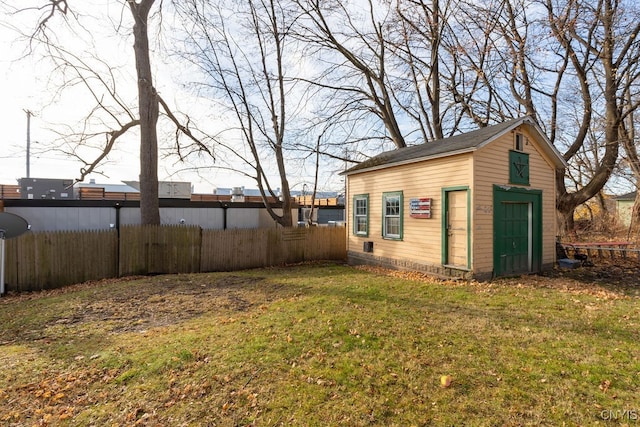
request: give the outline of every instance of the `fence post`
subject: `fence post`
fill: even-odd
[[[115,258],[116,266],[115,264],[116,277],[121,277],[120,270],[121,272],[120,265],[120,224],[121,204],[117,201],[114,206],[116,212],[115,225],[117,235],[116,240],[116,251]]]
[[[5,291],[5,244],[4,231],[0,229],[0,296],[4,295]]]

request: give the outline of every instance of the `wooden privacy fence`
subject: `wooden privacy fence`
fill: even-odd
[[[198,227],[182,226],[124,226],[120,230],[98,231],[29,233],[14,239],[6,239],[6,270],[5,279],[7,291],[32,291],[56,288],[85,281],[139,274],[160,274],[231,271],[247,268],[265,267],[312,260],[346,260],[346,238],[345,229],[341,227],[281,228],[219,230],[203,230]]]
[[[116,231],[89,231],[85,232],[56,232],[28,233],[14,239],[5,240],[6,260],[5,279],[7,291],[31,291],[56,288],[65,285],[103,278],[115,277],[117,261],[117,250],[118,246],[117,235]]]
[[[120,231],[119,276],[142,274],[188,273],[200,271],[201,229],[195,226],[123,226]]]
[[[221,230],[202,230],[201,271],[231,271],[243,269],[315,260],[346,260],[346,240],[345,229],[341,227],[311,227],[307,228],[285,228]]]

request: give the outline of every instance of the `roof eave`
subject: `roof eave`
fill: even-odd
[[[510,126],[502,131],[491,136],[475,146],[470,147],[454,151],[446,152],[399,161],[387,163],[355,170],[352,171],[348,170],[340,173],[340,175],[348,176],[355,174],[367,172],[429,160],[457,155],[475,151],[491,143],[509,132],[511,132],[516,128],[524,124],[530,126],[538,135],[541,142],[540,147],[551,160],[558,171],[567,167],[568,165],[562,154],[558,151],[535,121],[529,116],[525,116],[515,121]]]
[[[508,128],[496,134],[479,144],[477,148],[483,147],[506,134],[512,131],[519,126],[523,125],[527,125],[534,129],[542,141],[541,148],[552,161],[556,167],[556,169],[565,169],[568,165],[562,154],[558,151],[535,121],[529,116],[525,116],[516,121]]]
[[[562,154],[559,151],[548,138],[537,123],[527,116],[523,118],[523,123],[525,123],[532,127],[539,135],[540,139],[545,143],[541,145],[544,152],[549,156],[554,163],[557,169],[565,169],[568,165]]]
[[[347,176],[367,172],[390,168],[391,167],[401,166],[431,160],[441,158],[454,156],[456,155],[469,153],[477,150],[477,146],[464,149],[425,156],[389,163],[387,163],[351,171],[345,171],[340,173],[339,175]]]

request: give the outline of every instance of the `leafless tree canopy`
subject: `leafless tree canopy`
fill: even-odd
[[[571,228],[574,208],[600,193],[616,170],[627,169],[637,183],[640,176],[634,116],[638,107],[640,6],[633,0],[388,0],[187,0],[172,3],[167,13],[177,13],[179,25],[172,29],[179,46],[174,50],[199,73],[188,77],[201,94],[205,93],[223,110],[224,131],[216,137],[231,169],[240,160],[240,170],[255,180],[264,197],[279,196],[288,201],[291,160],[310,158],[359,160],[383,149],[421,143],[528,114],[540,125],[571,166],[557,179],[558,211],[566,229]],[[146,20],[154,0],[128,1],[127,5],[133,18],[139,106],[130,121],[138,120],[144,144],[140,154],[156,152],[154,129],[160,104],[178,125],[179,121],[156,94],[147,56]],[[51,0],[42,4],[39,31],[47,28],[52,16],[69,14],[73,3]],[[274,219],[285,226],[291,224],[291,218],[272,212]],[[199,139],[186,127],[179,127],[194,143]],[[147,161],[151,171],[156,169],[151,156]]]
[[[565,226],[570,227],[575,207],[598,194],[609,180],[619,158],[619,145],[631,141],[632,116],[637,107],[639,45],[638,40],[640,6],[631,1],[535,0],[498,0],[487,2],[459,0],[424,0],[368,1],[362,18],[354,24],[355,15],[348,9],[348,1],[339,3],[297,0],[306,17],[307,27],[303,33],[319,52],[333,51],[340,60],[332,64],[328,80],[336,81],[336,71],[353,85],[341,84],[331,88],[337,93],[354,92],[354,97],[384,123],[388,138],[401,148],[410,135],[419,135],[422,143],[465,129],[470,124],[481,126],[523,115],[530,115],[546,130],[551,141],[560,149],[571,166],[558,180],[558,209]]]
[[[95,53],[88,60],[85,52],[74,52],[73,47],[63,45],[49,36],[57,30],[48,24],[57,16],[72,14],[72,9],[66,0],[50,0],[35,10],[42,12],[36,23],[36,28],[29,41],[44,46],[55,67],[55,72],[62,76],[60,90],[81,85],[94,101],[94,105],[87,113],[82,130],[67,130],[61,137],[62,144],[60,150],[82,162],[79,181],[89,175],[109,155],[119,138],[135,127],[140,133],[140,169],[141,223],[146,224],[160,224],[158,193],[158,145],[157,124],[161,106],[169,119],[175,124],[178,134],[184,134],[202,150],[212,155],[212,150],[194,134],[187,124],[181,122],[158,93],[154,85],[149,44],[149,16],[156,0],[127,0],[122,6],[129,9],[133,21],[132,32],[134,43],[133,49],[137,82],[138,108],[130,106],[125,99],[127,95],[118,90],[117,77],[113,68]],[[104,142],[93,146],[99,148],[98,156],[88,160],[81,151],[92,143],[99,136],[105,138]],[[15,8],[14,13],[28,13],[30,8]],[[108,130],[99,130],[106,126]]]

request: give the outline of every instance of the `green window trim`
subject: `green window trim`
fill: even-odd
[[[382,238],[390,240],[403,240],[403,217],[404,213],[403,196],[403,191],[396,191],[394,192],[385,192],[382,196]]]
[[[353,196],[353,234],[357,236],[368,237],[369,233],[369,194],[361,194]]]
[[[509,153],[509,183],[512,184],[529,185],[529,155],[526,153],[510,150]]]

